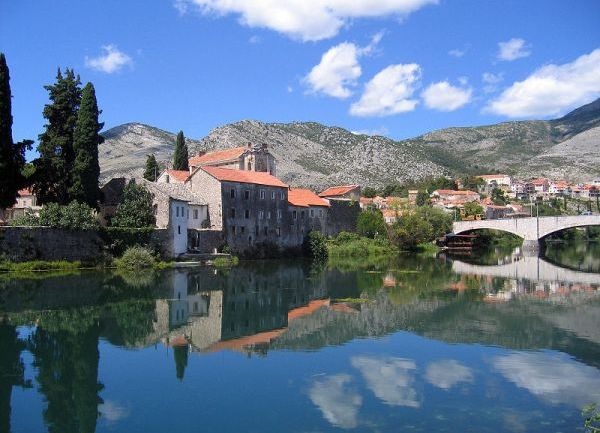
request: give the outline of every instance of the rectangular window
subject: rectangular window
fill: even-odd
[[[241,226],[240,229],[241,233],[244,234],[245,232],[245,226]]]
[[[283,191],[280,191],[280,200],[284,200],[285,199],[285,195]]]
[[[260,199],[265,199],[266,195],[265,190],[260,190]]]
[[[314,216],[314,209],[310,209],[310,217],[313,218]]]
[[[276,230],[277,234],[277,236],[281,236],[281,230],[279,226]]]
[[[274,200],[276,196],[276,195],[275,191],[272,191],[271,194],[271,199]]]
[[[198,210],[196,209],[194,209],[193,213],[193,217],[194,219],[198,219]]]
[[[187,217],[188,221],[190,216],[189,215],[189,208],[187,211]]]
[[[235,235],[236,233],[236,226],[232,226],[232,234]]]
[[[305,211],[303,211],[305,210],[301,211],[301,219],[304,219],[305,217]]]
[[[245,218],[248,219],[250,218],[250,212],[247,208],[245,211]]]
[[[249,200],[250,198],[250,192],[249,190],[245,190],[244,192],[244,196],[246,200]]]
[[[264,235],[267,236],[268,236],[268,228],[266,225],[264,228]]]
[[[181,226],[178,225],[178,234],[181,234]]]
[[[258,217],[260,220],[264,219],[264,210],[263,212],[262,210],[258,212]]]
[[[267,211],[267,219],[271,219],[271,211]]]
[[[231,208],[230,211],[230,216],[231,218],[235,218],[236,216],[235,208]]]
[[[230,196],[231,198],[235,198],[236,194],[235,188],[234,190],[233,187],[230,191]]]
[[[282,219],[282,212],[281,210],[277,210],[277,219],[280,219],[278,220]]]
[[[294,220],[297,219],[297,212],[295,209],[293,212],[293,218]]]
[[[323,211],[321,208],[319,211],[319,217],[322,217],[323,215]]]
[[[259,234],[259,227],[257,224],[255,227],[255,235],[258,236]]]
[[[179,217],[179,208],[180,207],[176,206],[176,217]]]

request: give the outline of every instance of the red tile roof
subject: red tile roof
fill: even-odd
[[[219,167],[203,166],[201,169],[218,180],[223,181],[245,183],[287,188],[287,185],[277,178],[268,173],[264,172],[245,171],[241,170]]]
[[[330,197],[341,196],[359,187],[359,185],[347,185],[345,186],[336,186],[328,188],[319,194],[320,197]]]
[[[174,179],[178,180],[179,181],[184,182],[188,179],[189,175],[189,172],[184,170],[177,170],[169,169],[168,171],[167,169],[167,174]]]
[[[18,192],[18,196],[21,197],[28,196],[32,196],[33,194],[31,188],[23,188],[25,189],[20,189]]]
[[[228,161],[236,159],[248,148],[243,146],[236,148],[219,151],[210,152],[190,158],[188,162],[190,166],[210,165],[215,163]]]
[[[322,206],[329,207],[330,205],[327,200],[320,198],[317,194],[310,190],[304,189],[295,188],[289,190],[288,195],[288,201],[291,205],[304,207],[313,206]]]
[[[440,189],[440,190],[433,191],[439,195],[480,195],[477,193],[472,191],[466,190],[449,190]]]

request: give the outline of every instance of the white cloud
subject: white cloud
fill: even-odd
[[[130,56],[119,50],[115,45],[109,44],[102,47],[103,54],[93,58],[85,57],[85,66],[106,73],[113,73],[118,71],[127,65],[132,67],[133,62]]]
[[[466,49],[460,50],[462,49],[453,49],[449,51],[448,52],[449,55],[454,57],[459,58],[463,57],[466,53],[467,50]]]
[[[496,74],[488,72],[484,72],[482,75],[482,82],[486,84],[483,88],[485,93],[491,93],[497,90],[499,83],[503,81],[504,77],[503,78],[503,73]]]
[[[356,79],[363,73],[358,62],[359,48],[354,44],[345,42],[329,49],[322,57],[320,63],[313,67],[309,74],[304,78],[314,92],[320,92],[338,98],[347,98],[353,94],[349,87],[356,85]]]
[[[255,35],[254,35],[250,37],[248,41],[251,44],[257,44],[261,42],[261,38],[259,36]]]
[[[525,40],[518,38],[513,38],[508,41],[498,43],[499,51],[497,57],[499,60],[508,61],[512,61],[521,58],[529,56],[531,53],[530,48],[530,44],[527,44]]]
[[[184,15],[188,12],[189,2],[188,0],[173,0],[173,5],[180,15]]]
[[[420,407],[420,401],[414,388],[414,373],[416,369],[415,362],[409,359],[397,358],[383,358],[379,359],[362,356],[360,357],[352,357],[351,362],[352,366],[360,370],[370,390],[380,399],[386,404],[396,406],[403,406],[416,408]]]
[[[457,384],[463,382],[469,383],[473,382],[473,376],[471,369],[454,360],[447,359],[430,363],[427,367],[425,377],[428,382],[433,385],[444,390],[448,390]]]
[[[360,56],[369,55],[374,52],[384,33],[381,31],[374,35],[369,44],[364,47],[359,47],[353,43],[345,42],[331,48],[323,54],[319,64],[315,65],[304,80],[309,86],[312,92],[325,94],[336,98],[345,99],[352,95],[351,87],[356,86],[356,80],[362,75],[362,70],[358,60]]]
[[[322,380],[315,381],[308,393],[311,400],[322,412],[324,418],[333,425],[342,428],[355,428],[358,424],[358,411],[362,403],[362,397],[350,387],[352,380],[350,376],[345,374],[338,374]]]
[[[565,404],[580,407],[591,402],[600,401],[600,374],[597,369],[578,362],[562,354],[552,354],[541,352],[515,352],[507,355],[498,357],[493,360],[494,367],[507,379],[519,387],[527,390],[532,394],[552,404]]]
[[[288,93],[293,93],[294,89],[292,86],[288,85],[286,89]]]
[[[421,70],[418,64],[398,64],[388,66],[375,75],[366,85],[360,100],[352,104],[350,108],[350,114],[361,117],[376,116],[386,116],[414,110],[418,102],[415,98],[410,100],[421,77]]]
[[[550,64],[540,68],[524,80],[514,83],[488,104],[486,111],[510,117],[541,116],[557,115],[567,109],[576,107],[589,102],[600,96],[600,48],[586,55],[582,55],[573,62],[560,65]]]
[[[422,93],[425,104],[428,108],[443,111],[453,111],[467,104],[471,99],[472,93],[472,89],[463,87],[452,86],[448,81],[443,81],[429,85]]]
[[[354,19],[384,17],[389,16],[404,17],[429,4],[436,4],[439,0],[277,0],[176,0],[175,5],[181,12],[182,8],[178,4],[184,1],[199,8],[202,13],[220,16],[232,14],[238,16],[241,24],[251,27],[268,28],[294,38],[304,41],[315,41],[333,37],[338,33],[341,27],[348,24]]]

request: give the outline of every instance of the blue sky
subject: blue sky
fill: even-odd
[[[142,122],[171,131],[183,130],[188,137],[200,138],[217,126],[244,119],[255,119],[268,122],[313,121],[403,139],[442,127],[479,125],[514,119],[555,117],[600,96],[600,2],[595,0],[550,1],[410,0],[240,0],[66,1],[0,0],[0,51],[5,52],[11,72],[15,140],[37,137],[43,128],[42,109],[48,98],[43,86],[53,82],[58,67],[73,67],[84,82],[94,83],[106,128],[129,122]]]

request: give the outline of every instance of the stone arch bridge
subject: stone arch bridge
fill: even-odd
[[[524,240],[523,245],[523,249],[529,251],[538,251],[541,240],[550,234],[571,228],[590,226],[600,226],[600,215],[581,215],[575,216],[537,217],[506,219],[477,220],[473,221],[458,221],[453,223],[453,233],[458,234],[476,230],[489,229],[508,232],[520,237]]]

